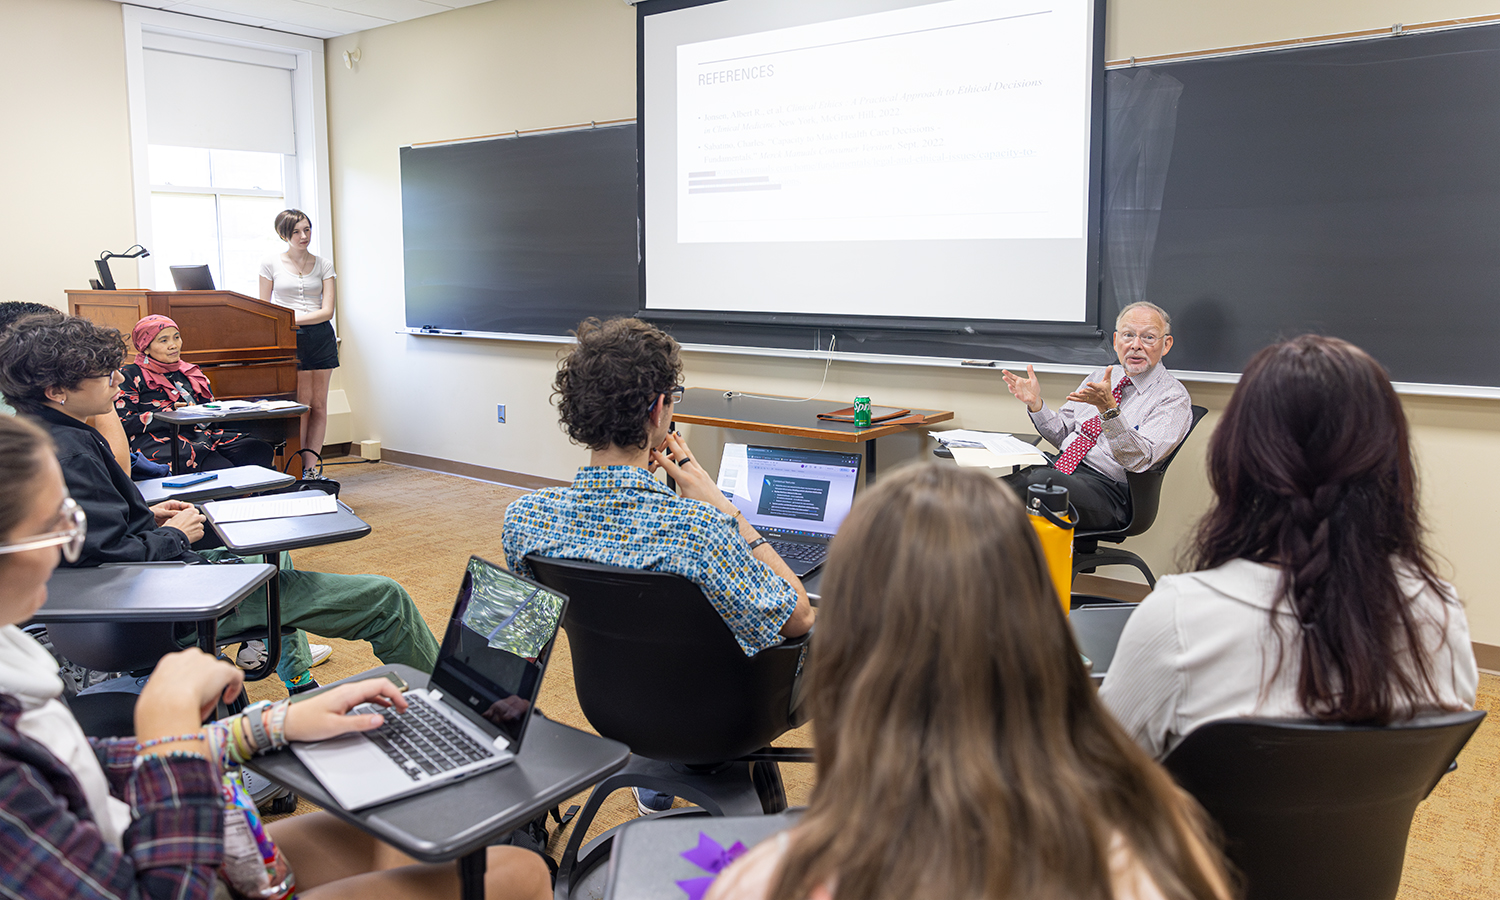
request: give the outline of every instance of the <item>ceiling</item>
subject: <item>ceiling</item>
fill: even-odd
[[[477,4],[488,0],[116,0],[123,3],[281,31],[310,37],[326,39]]]

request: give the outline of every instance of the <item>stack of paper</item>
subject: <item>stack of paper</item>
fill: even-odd
[[[955,429],[941,432],[930,432],[931,436],[948,448],[957,464],[964,467],[985,467],[994,468],[1010,466],[1047,465],[1047,459],[1039,449],[1007,433],[994,433]]]
[[[337,497],[321,491],[303,491],[290,494],[277,495],[267,498],[250,498],[203,503],[204,511],[211,514],[215,522],[224,523],[332,513],[337,511]]]

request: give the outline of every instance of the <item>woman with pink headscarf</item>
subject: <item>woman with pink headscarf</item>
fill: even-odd
[[[183,339],[175,322],[166,316],[152,315],[141,319],[132,330],[131,340],[137,352],[134,362],[122,367],[123,383],[115,405],[132,448],[155,462],[171,463],[172,426],[157,420],[156,413],[212,400],[213,394],[208,380],[199,367],[181,360]],[[180,459],[185,470],[221,469],[242,465],[270,466],[275,455],[271,444],[243,434],[202,425],[183,427],[179,439]]]

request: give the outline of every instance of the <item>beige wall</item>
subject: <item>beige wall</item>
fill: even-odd
[[[557,345],[418,338],[394,333],[403,323],[398,148],[404,144],[634,115],[634,11],[617,0],[498,0],[486,4],[329,41],[329,61],[358,45],[363,57],[355,72],[330,63],[328,86],[337,257],[341,272],[341,323],[346,341],[344,383],[354,403],[356,438],[380,438],[386,447],[535,475],[567,479],[587,455],[560,435],[548,397]],[[1106,51],[1110,59],[1170,53],[1500,12],[1500,3],[1421,0],[1345,0],[1317,3],[1276,0],[1258,3],[1193,0],[1113,0]],[[1447,461],[1461,457],[1483,460],[1500,456],[1500,402],[1415,398],[1407,402],[1423,464],[1427,510],[1437,548],[1451,560],[1468,603],[1476,640],[1500,645],[1500,590],[1488,576],[1489,548],[1485,525],[1495,504],[1492,487],[1481,486]],[[843,401],[861,392],[881,403],[955,409],[960,426],[985,429],[1027,428],[1026,419],[992,372],[834,362],[821,397]],[[1158,572],[1172,571],[1179,542],[1208,502],[1203,455],[1207,435],[1230,392],[1226,385],[1192,384],[1195,400],[1213,411],[1177,460],[1165,489],[1163,512],[1154,530],[1130,543]],[[687,384],[806,396],[817,391],[825,368],[821,362],[690,352],[687,357]],[[881,441],[881,466],[926,453],[930,446],[917,437]],[[697,455],[713,465],[725,432],[697,427],[689,433]],[[1073,376],[1046,376],[1043,389],[1055,402],[1077,382]],[[496,425],[494,406],[508,405],[508,425]]]
[[[354,409],[354,439],[380,439],[386,447],[530,474],[567,478],[586,455],[560,435],[547,396],[557,345],[414,338],[394,333],[403,324],[398,147],[409,143],[634,115],[634,11],[618,0],[498,0],[328,42],[328,109],[345,367],[339,372]],[[61,303],[64,288],[84,285],[100,249],[122,249],[134,241],[120,5],[109,0],[0,0],[0,32],[10,38],[4,58],[6,140],[0,142],[7,212],[0,233],[12,261],[8,298]],[[1113,0],[1108,31],[1108,57],[1144,56],[1500,12],[1497,0],[1340,0],[1336,2],[1163,0]],[[1500,455],[1500,402],[1414,398],[1407,402],[1424,468],[1424,499],[1436,546],[1453,564],[1478,640],[1500,646],[1500,590],[1488,575],[1495,488],[1468,475],[1458,458],[1483,465]],[[959,426],[996,429],[1026,427],[1025,419],[990,372],[837,362],[821,396],[837,401],[867,392],[881,402],[957,409]],[[1151,533],[1130,543],[1160,571],[1172,571],[1175,547],[1207,502],[1202,456],[1205,438],[1229,392],[1223,385],[1192,384],[1195,400],[1215,411],[1181,454],[1166,485],[1163,515]],[[823,363],[696,353],[687,357],[688,384],[806,395],[818,390]],[[921,439],[882,440],[882,466],[927,452]],[[691,435],[699,454],[712,460],[725,433],[701,428]],[[1046,376],[1043,389],[1054,401],[1072,387],[1072,377]],[[356,70],[343,69],[340,54],[355,45],[364,52]],[[135,284],[133,266],[126,262],[115,274],[120,284]],[[496,402],[508,404],[509,425],[493,422]]]
[[[6,172],[0,225],[0,243],[10,264],[0,300],[25,300],[65,307],[64,288],[86,288],[95,271],[91,261],[103,250],[123,251],[135,241],[121,5],[103,0],[0,0],[0,35],[5,35],[5,52],[0,55],[0,84],[5,85],[0,117],[6,124],[0,144],[0,171]],[[118,286],[136,286],[136,262],[116,259],[110,267]]]

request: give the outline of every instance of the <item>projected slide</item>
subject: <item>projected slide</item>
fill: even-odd
[[[1088,72],[1056,50],[1084,27],[1080,4],[997,4],[992,0],[954,1],[678,46],[676,59],[678,241],[711,242],[1078,238],[1084,231],[1086,120],[1076,113]]]
[[[881,317],[906,320],[894,327],[946,329],[952,321],[1088,322],[1097,294],[1101,141],[1095,94],[1102,95],[1102,11],[1090,0],[682,0],[643,10],[640,55],[644,308],[689,317],[735,311],[740,321],[784,324],[781,315],[840,317],[839,326],[884,327]]]

